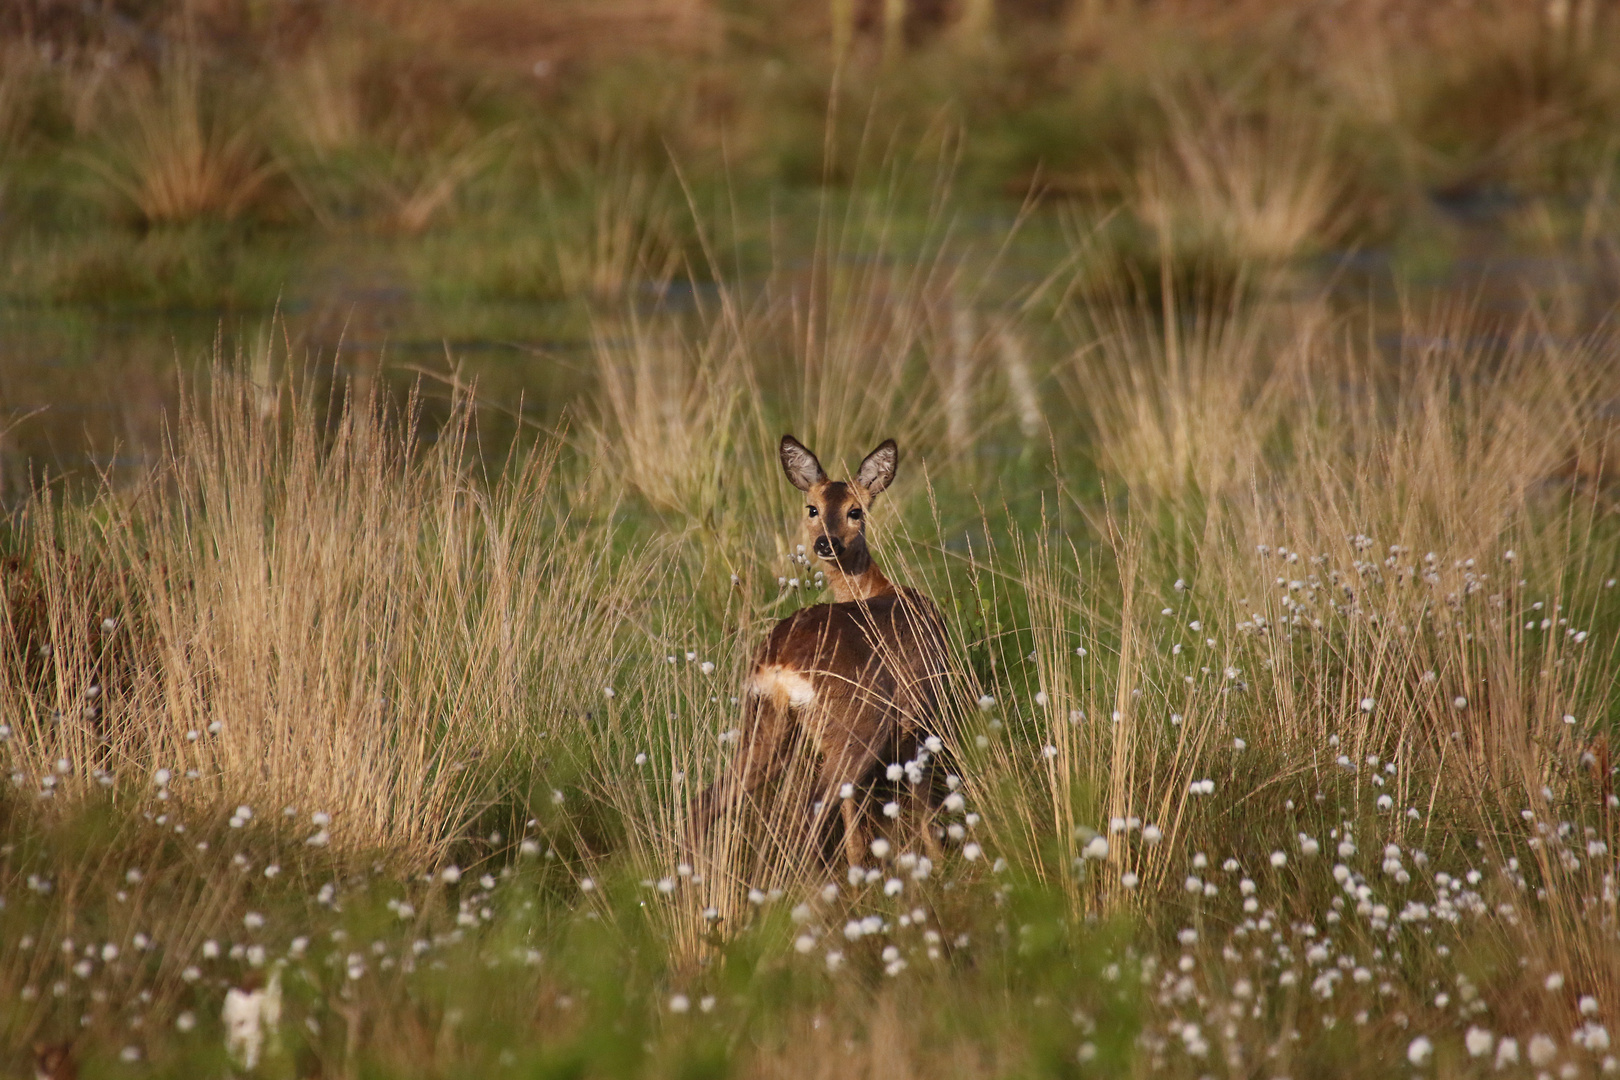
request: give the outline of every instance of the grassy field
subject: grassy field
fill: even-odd
[[[18,9],[0,73],[0,271],[14,309],[255,312],[265,331],[180,360],[180,393],[138,469],[14,487],[0,548],[0,1072],[88,1076],[870,1076],[1591,1077],[1620,1073],[1620,802],[1611,747],[1620,703],[1620,527],[1614,495],[1620,348],[1611,330],[1619,20],[1607,6],[1042,4],[880,5],[418,5],[132,5],[91,24],[48,4]],[[899,440],[902,465],[870,522],[879,564],[944,609],[952,672],[942,729],[955,785],[935,857],[897,823],[857,872],[803,842],[804,808],[783,795],[685,845],[689,803],[729,762],[751,653],[775,620],[823,596],[775,450],[791,430],[843,476],[884,436]],[[431,373],[335,370],[276,299],[320,252],[387,268],[420,296],[543,299],[578,357],[479,380],[453,354]],[[1484,206],[1503,249],[1552,257],[1552,270],[1505,307],[1483,292],[1420,285],[1472,242],[1452,210]],[[1351,254],[1390,251],[1388,280],[1358,296]],[[537,380],[552,397],[538,415],[508,391]]]
[[[34,305],[150,310],[257,310],[331,288],[301,269],[324,254],[387,264],[400,281],[430,292],[483,299],[616,299],[650,277],[709,270],[690,223],[690,201],[754,273],[805,191],[870,188],[876,159],[947,160],[977,209],[1027,196],[1114,223],[1107,240],[1129,260],[1154,259],[1153,230],[1174,223],[1187,250],[1222,260],[1388,249],[1406,272],[1432,272],[1468,255],[1466,221],[1490,218],[1516,249],[1588,246],[1601,234],[1618,156],[1620,18],[1603,1],[1294,4],[1092,0],[829,0],[829,4],[720,4],[697,0],[478,0],[260,4],[247,0],[119,0],[102,13],[44,0],[19,0],[0,16],[0,296]]]

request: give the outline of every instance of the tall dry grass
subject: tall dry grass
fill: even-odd
[[[145,223],[181,223],[199,219],[233,220],[247,214],[265,199],[276,170],[263,145],[253,116],[226,96],[223,84],[206,73],[201,55],[185,47],[170,53],[152,76],[134,70],[123,74],[120,95],[101,123],[104,151],[85,159],[115,197]]]
[[[1094,305],[1086,320],[1093,332],[1059,381],[1073,410],[1090,421],[1092,451],[1101,470],[1124,481],[1133,495],[1181,504],[1190,522],[1196,501],[1203,500],[1212,513],[1251,483],[1300,389],[1300,380],[1330,332],[1323,305],[1269,300],[1266,284],[1239,283],[1225,303],[1178,296],[1165,264],[1163,309],[1157,314],[1119,294]]]
[[[685,508],[694,519],[723,510],[729,519],[747,518],[764,505],[777,552],[799,516],[799,501],[771,479],[756,487],[757,463],[773,461],[781,426],[790,427],[810,444],[830,448],[829,467],[848,468],[882,438],[895,437],[908,455],[971,470],[980,440],[1009,416],[1016,416],[1021,437],[1032,443],[1042,435],[1043,415],[1038,396],[1049,366],[1027,348],[1034,326],[1018,309],[1002,310],[982,298],[1002,251],[958,250],[941,178],[921,237],[899,235],[894,208],[898,193],[844,201],[830,194],[819,211],[812,255],[800,264],[779,256],[759,284],[697,290],[695,311],[597,317],[592,355],[599,393],[584,407],[591,454],[611,467],[619,483],[663,508]],[[700,227],[693,245],[718,278],[725,269],[711,237]],[[636,258],[642,274],[673,269]],[[747,472],[732,467],[738,459],[751,463]]]
[[[362,183],[381,210],[380,222],[387,230],[414,236],[447,217],[466,188],[490,163],[509,133],[499,130],[481,135],[460,124],[438,135],[430,146],[406,150],[403,145],[378,167],[363,171]]]
[[[331,815],[330,840],[345,850],[383,848],[431,863],[483,804],[509,794],[491,786],[516,748],[532,763],[571,733],[578,703],[602,684],[621,628],[609,613],[634,589],[591,530],[572,524],[559,502],[555,444],[488,474],[469,451],[474,415],[467,399],[457,402],[444,427],[426,430],[415,401],[396,414],[376,400],[342,400],[326,412],[313,392],[281,389],[268,408],[263,385],[217,372],[187,403],[160,463],[138,491],[106,491],[90,514],[70,510],[43,493],[29,508],[23,533],[33,554],[14,586],[29,595],[5,628],[10,670],[3,707],[21,737],[10,744],[14,768],[45,776],[59,758],[72,765],[65,789],[105,772],[138,789],[167,769],[176,803],[200,813],[240,802],[265,815],[287,807]]]
[[[1614,946],[1593,914],[1613,903],[1600,858],[1586,868],[1586,840],[1611,834],[1610,779],[1592,771],[1609,723],[1615,650],[1587,636],[1612,619],[1602,600],[1614,565],[1605,498],[1592,488],[1567,489],[1570,463],[1606,452],[1604,410],[1618,388],[1598,358],[1613,348],[1610,338],[1560,342],[1532,320],[1506,339],[1481,339],[1467,310],[1409,318],[1396,356],[1329,334],[1313,333],[1292,362],[1291,390],[1272,404],[1286,442],[1250,441],[1246,410],[1227,405],[1228,428],[1209,431],[1203,450],[1223,462],[1234,439],[1249,448],[1241,481],[1219,497],[1220,513],[1186,500],[1167,516],[1154,509],[1165,488],[1146,462],[1173,458],[1134,441],[1144,413],[1157,413],[1166,384],[1195,401],[1197,384],[1184,377],[1094,396],[1100,459],[1147,508],[1136,529],[1110,534],[1117,587],[1107,606],[1109,661],[1099,673],[1071,655],[1087,621],[1085,575],[1038,544],[1018,565],[1030,602],[1039,681],[1048,700],[1034,721],[1056,751],[1043,770],[996,763],[1025,779],[999,787],[1021,795],[1000,810],[1021,831],[1063,838],[1078,799],[1099,831],[1106,820],[1136,815],[1197,846],[1233,844],[1242,826],[1213,817],[1187,788],[1199,776],[1255,784],[1235,797],[1258,808],[1310,787],[1388,793],[1393,805],[1357,822],[1362,846],[1444,849],[1473,834],[1497,866],[1533,857],[1546,883],[1537,915],[1496,927],[1500,947],[1533,956],[1539,970],[1579,971],[1581,984],[1612,993]],[[1147,887],[1177,873],[1157,849],[1115,844],[1094,902],[1132,900],[1119,878],[1128,869]],[[1085,719],[1070,729],[1060,721],[1084,672],[1094,680]],[[1245,770],[1235,740],[1265,749],[1261,772]],[[1368,764],[1399,761],[1399,773],[1368,788]],[[1575,823],[1568,846],[1547,829],[1548,817]],[[1542,1024],[1558,1012],[1539,996],[1527,1005]],[[1055,876],[1075,854],[1071,845],[1049,867]],[[1084,755],[1072,750],[1081,732],[1093,739]],[[1236,381],[1242,366],[1215,363]]]
[[[599,385],[599,413],[586,418],[583,430],[603,465],[656,508],[684,513],[694,521],[713,520],[725,480],[735,472],[736,457],[746,448],[758,420],[747,413],[751,388],[737,338],[713,331],[700,341],[687,341],[674,329],[631,316],[621,323],[598,325],[593,349]]]
[[[658,289],[676,278],[686,257],[684,213],[675,200],[672,180],[636,166],[626,145],[615,146],[594,157],[584,157],[579,149],[557,141],[547,155],[557,179],[543,182],[539,200],[544,210],[545,263],[565,295],[582,296],[599,303],[617,303],[645,282]]]
[[[1172,236],[1196,250],[1212,250],[1244,262],[1283,262],[1307,251],[1332,246],[1343,233],[1350,216],[1342,171],[1330,151],[1334,133],[1314,113],[1273,103],[1254,116],[1238,101],[1225,101],[1208,92],[1182,97],[1160,94],[1168,120],[1167,147],[1146,153],[1137,170],[1135,212],[1161,236]]]
[[[342,37],[310,49],[304,56],[283,61],[275,76],[276,120],[295,141],[322,159],[348,150],[360,143],[368,130],[363,76],[368,57],[359,43]]]

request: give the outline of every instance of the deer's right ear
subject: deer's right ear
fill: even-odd
[[[787,478],[796,487],[802,491],[808,491],[817,484],[825,481],[826,475],[815,455],[790,435],[783,435],[779,450],[780,460]]]

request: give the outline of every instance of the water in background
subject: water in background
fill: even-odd
[[[502,452],[518,430],[552,430],[592,384],[589,310],[564,301],[443,300],[375,272],[352,276],[330,269],[349,260],[325,258],[306,282],[290,282],[281,304],[261,311],[97,311],[91,306],[18,305],[0,297],[0,507],[14,507],[39,485],[106,475],[121,483],[133,480],[162,448],[166,425],[189,381],[219,359],[272,378],[288,365],[326,386],[355,385],[363,394],[376,387],[401,400],[418,387],[429,424],[458,384],[476,383],[479,398],[490,405],[480,435],[486,451]],[[1620,292],[1614,237],[1603,249],[1609,257],[1593,257],[1592,251],[1527,255],[1515,250],[1493,216],[1467,207],[1453,211],[1463,239],[1438,267],[1416,273],[1385,251],[1334,252],[1303,269],[1298,290],[1328,293],[1345,311],[1372,312],[1382,346],[1398,346],[1400,309],[1446,300],[1466,304],[1489,326],[1509,328],[1531,312],[1556,312],[1559,332],[1580,334],[1608,321]],[[1019,255],[1003,262],[1010,292],[1063,262],[1064,238],[1057,223],[1037,220],[1019,234]],[[651,291],[630,302],[682,306],[680,290]],[[979,228],[987,233],[1003,224],[987,220]]]

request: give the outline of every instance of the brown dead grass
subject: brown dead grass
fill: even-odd
[[[517,740],[543,740],[584,686],[598,686],[618,625],[597,613],[624,600],[587,534],[559,528],[553,498],[555,448],[537,453],[495,479],[479,477],[466,452],[472,418],[464,402],[429,448],[414,409],[392,416],[374,400],[350,401],[332,416],[319,412],[312,399],[218,374],[187,406],[164,458],[139,491],[105,493],[96,519],[84,519],[41,497],[27,518],[42,611],[25,624],[14,607],[4,630],[17,664],[29,648],[52,659],[34,678],[4,679],[5,710],[21,734],[17,766],[38,771],[65,757],[81,774],[97,768],[147,778],[163,767],[174,775],[176,801],[199,808],[241,802],[264,812],[287,805],[331,814],[333,842],[347,849],[386,848],[429,863],[491,792],[482,786]],[[142,644],[113,685],[105,672],[108,642],[129,636]],[[105,568],[98,589],[69,573],[80,563]]]
[[[245,216],[264,202],[276,171],[260,141],[254,116],[233,113],[221,97],[221,86],[205,78],[200,57],[185,51],[164,64],[153,77],[130,72],[121,80],[120,93],[104,124],[107,156],[87,159],[91,168],[141,221],[156,224],[208,219],[232,220]]]

